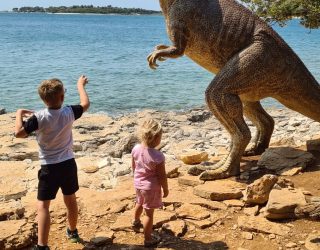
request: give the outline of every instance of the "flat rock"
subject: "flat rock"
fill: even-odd
[[[280,171],[284,169],[288,170],[290,168],[296,167],[300,167],[303,169],[307,167],[314,160],[314,156],[311,153],[289,147],[280,147],[276,148],[269,148],[262,154],[260,159],[257,164],[259,166],[267,169],[276,171]]]
[[[121,214],[120,215],[115,222],[110,228],[111,230],[116,231],[125,231],[129,232],[133,231],[132,224],[133,212],[131,211],[127,211]]]
[[[166,172],[167,178],[175,178],[179,176],[179,169],[181,166],[180,162],[177,161],[177,160],[167,157],[166,160]]]
[[[272,234],[283,236],[287,235],[290,231],[290,228],[286,226],[271,222],[266,219],[261,217],[247,216],[239,216],[238,219],[238,226],[243,230],[251,232],[259,232],[263,233]]]
[[[206,182],[205,184],[197,186],[194,189],[194,194],[203,198],[212,200],[217,201],[229,200],[234,199],[239,199],[243,196],[241,188],[243,190],[244,186],[245,185],[229,180],[216,180],[218,181]]]
[[[157,210],[155,211],[154,222],[154,227],[156,228],[160,228],[163,224],[176,219],[177,218],[175,213],[167,211],[161,210]]]
[[[95,234],[94,238],[93,238],[89,241],[96,246],[100,246],[108,244],[112,244],[115,236],[113,231],[102,231],[104,232],[99,232]]]
[[[133,231],[132,225],[133,211],[127,211],[119,215],[116,221],[111,227],[111,230],[116,231],[125,231],[129,232]],[[160,210],[156,210],[156,212],[154,218],[154,228],[160,228],[163,224],[176,219],[176,215],[173,213],[168,211]]]
[[[32,224],[26,222],[28,221],[24,220],[12,220],[8,221],[0,221],[0,249],[18,249],[29,246],[32,243],[36,236],[36,227]]]
[[[185,221],[181,220],[177,220],[175,221],[171,221],[162,225],[162,229],[172,235],[177,237],[181,237],[185,234],[187,230],[187,226]]]
[[[26,208],[22,207],[21,202],[13,200],[10,200],[12,201],[1,203],[0,204],[0,221],[7,220],[11,218],[16,219],[22,218],[24,214]]]
[[[243,210],[244,214],[250,216],[256,216],[259,212],[259,206],[257,205],[253,207],[245,207]]]
[[[202,220],[210,217],[210,214],[208,210],[207,209],[200,206],[189,204],[183,204],[182,206],[176,209],[177,216],[180,218],[186,218],[196,220]]]
[[[244,207],[244,202],[240,200],[226,200],[222,202],[226,205],[228,206],[226,207]]]
[[[198,164],[204,161],[207,161],[208,159],[208,153],[204,152],[196,151],[197,150],[193,150],[182,154],[180,154],[179,158],[186,164],[191,165]]]
[[[279,189],[273,189],[270,193],[269,200],[266,206],[266,208],[265,217],[271,219],[278,219],[295,218],[295,208],[298,206],[302,206],[307,204],[306,201],[305,197],[302,191],[298,189],[288,189],[284,188],[284,189],[277,190]]]
[[[98,163],[96,158],[87,157],[84,157],[77,159],[77,164],[79,168],[80,169],[86,173],[89,174],[97,172],[99,170]]]
[[[8,162],[4,161],[0,161],[0,171],[1,175],[0,182],[0,201],[3,200],[7,201],[13,199],[19,199],[24,196],[25,196],[28,190],[26,183],[27,178],[28,178],[25,172],[28,166],[26,162],[16,161],[12,161]]]
[[[310,234],[307,238],[305,242],[305,246],[307,250],[319,250],[320,248],[320,233],[318,234]]]
[[[278,177],[274,175],[265,175],[259,179],[248,185],[244,193],[244,199],[247,205],[248,204],[263,204],[267,202],[268,201],[270,192],[273,187],[278,180]]]
[[[178,183],[182,185],[193,186],[197,186],[205,183],[203,182],[205,181],[200,180],[198,176],[184,175],[185,176],[180,176],[178,179]]]

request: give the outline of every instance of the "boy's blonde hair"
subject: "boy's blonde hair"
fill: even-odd
[[[156,138],[162,134],[162,128],[161,124],[157,120],[150,118],[151,119],[146,119],[140,126],[139,128],[138,135],[141,141],[142,142],[149,147],[154,147],[158,145],[154,145],[156,141],[155,142]]]
[[[47,103],[52,104],[56,103],[57,102],[57,98],[59,94],[64,93],[64,89],[63,84],[59,79],[55,78],[51,79],[42,81],[39,87],[38,88],[38,92],[42,100]]]

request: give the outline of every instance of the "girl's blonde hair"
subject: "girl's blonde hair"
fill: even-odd
[[[150,118],[151,119],[146,119],[140,126],[138,131],[138,135],[142,143],[143,142],[146,146],[151,147],[155,147],[158,145],[154,145],[156,141],[156,138],[162,134],[162,128],[161,124],[157,120]]]

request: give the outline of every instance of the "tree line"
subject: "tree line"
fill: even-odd
[[[296,17],[300,19],[300,23],[307,28],[311,29],[315,29],[320,27],[320,0],[241,0],[245,5],[259,16],[269,22],[276,22],[283,26],[289,20]]]
[[[155,14],[161,14],[161,12],[152,10],[147,10],[139,8],[126,8],[114,7],[110,5],[106,6],[99,7],[99,6],[96,7],[92,5],[73,5],[75,6],[68,7],[64,6],[54,7],[50,7],[46,8],[37,6],[35,7],[29,7],[13,8],[12,11],[14,12],[31,13],[35,12],[40,13],[81,13],[104,14],[121,14],[125,15],[138,14],[146,15]]]

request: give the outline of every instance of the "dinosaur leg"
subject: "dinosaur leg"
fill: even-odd
[[[206,93],[206,100],[209,108],[217,118],[224,126],[230,134],[232,138],[230,152],[226,159],[218,163],[219,168],[214,170],[208,170],[203,172],[200,176],[200,180],[210,180],[226,178],[232,176],[238,175],[240,172],[240,160],[243,153],[251,138],[250,131],[243,118],[243,110],[241,101],[238,95],[231,94],[219,88],[223,88],[227,85],[230,87],[230,85],[219,82],[226,80],[224,77],[220,77],[220,73],[210,85]],[[223,73],[221,75],[225,76]]]
[[[229,159],[230,151],[227,155],[214,165],[212,166],[205,166],[203,165],[193,166],[188,170],[188,174],[192,175],[197,176],[204,172],[205,171],[210,170],[214,170],[218,169],[223,166],[223,164],[227,161],[228,157]],[[230,145],[230,150],[232,147],[232,145]]]
[[[265,149],[269,147],[270,140],[273,132],[274,126],[274,121],[272,117],[265,111],[259,102],[244,102],[243,109],[244,107],[244,115],[255,125],[257,129],[256,134],[254,138],[254,142],[253,146],[249,150],[245,151],[244,155],[249,156],[262,154],[265,150]]]
[[[264,66],[272,63],[265,59],[266,48],[261,46],[261,43],[257,42],[252,44],[246,49],[240,52],[230,59],[217,75],[206,90],[206,101],[208,106],[211,111],[227,130],[231,137],[231,145],[230,152],[226,160],[222,162],[222,166],[217,169],[204,171],[200,176],[200,180],[213,180],[226,178],[240,174],[240,160],[251,138],[250,130],[244,120],[244,116],[243,106],[241,99],[255,103],[259,97],[257,89],[265,83],[264,80],[268,72],[268,68]],[[263,121],[254,120],[260,127],[265,129],[266,124],[272,123],[268,117],[257,104],[250,105],[256,115],[263,113]],[[261,148],[265,147],[268,143],[270,135],[272,130],[259,130],[259,137],[264,139],[260,147]]]

